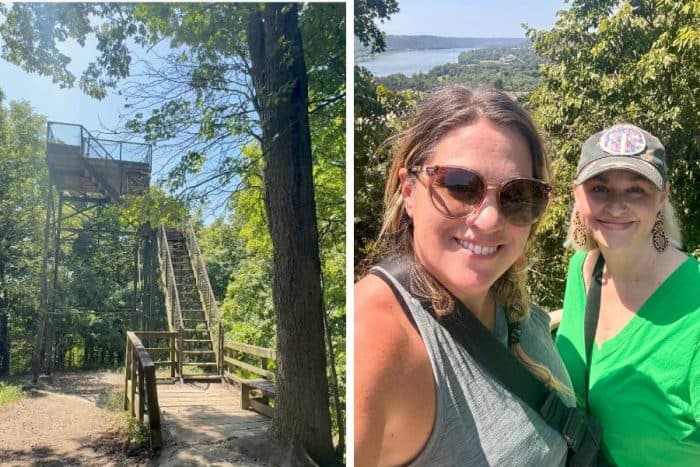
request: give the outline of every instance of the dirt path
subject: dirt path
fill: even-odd
[[[179,409],[176,403],[164,401],[163,413],[166,444],[156,458],[128,457],[124,450],[126,419],[119,409],[119,400],[124,382],[122,373],[102,372],[65,373],[54,377],[53,382],[27,392],[28,397],[19,402],[0,407],[0,466],[29,466],[98,465],[102,467],[128,465],[169,466],[193,466],[208,465],[242,467],[289,465],[289,456],[266,440],[258,415],[243,414],[251,430],[227,430],[225,426],[215,427],[202,422],[201,417],[181,417],[180,410],[192,412],[192,408]],[[240,404],[240,395],[233,394],[233,407]],[[220,410],[230,417],[225,403]],[[117,411],[110,411],[105,407],[117,405]],[[224,389],[230,393],[235,393],[230,389]]]
[[[120,440],[125,426],[125,419],[119,413],[104,409],[110,391],[119,391],[120,375],[112,372],[69,374],[56,377],[52,385],[42,385],[41,389],[28,391],[26,399],[0,408],[0,465],[123,465],[124,458],[119,449]]]

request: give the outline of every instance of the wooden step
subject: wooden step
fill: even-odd
[[[183,375],[183,380],[190,381],[204,381],[221,380],[222,376],[221,375],[213,374],[188,375],[184,374],[186,375]]]
[[[173,350],[169,347],[152,347],[150,348],[145,348],[146,351],[150,353],[152,352],[156,353],[168,351]]]
[[[197,355],[210,354],[214,354],[214,350],[185,350],[184,349],[183,354],[190,355]]]
[[[202,344],[200,343],[212,344],[212,343],[211,339],[183,339],[182,342],[186,344]]]
[[[208,367],[216,367],[218,363],[214,362],[183,362],[182,365],[185,366]]]

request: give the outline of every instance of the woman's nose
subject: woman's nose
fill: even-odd
[[[627,208],[626,201],[624,193],[616,192],[612,192],[606,205],[606,209],[612,214],[618,214],[624,212]]]
[[[487,232],[499,229],[504,221],[498,205],[496,194],[490,190],[482,201],[468,217],[467,215],[467,221],[469,225],[474,227],[479,230]]]

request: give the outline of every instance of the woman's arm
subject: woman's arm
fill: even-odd
[[[559,326],[560,325],[563,314],[563,309],[557,309],[559,310],[555,310],[548,313],[549,315],[550,321],[549,326],[550,332],[554,332]]]
[[[381,279],[371,275],[358,282],[355,288],[355,382],[354,386],[355,444],[355,465],[364,466],[402,465],[414,458],[422,449],[430,434],[435,414],[435,389],[431,365],[418,331],[413,328],[390,289]]]

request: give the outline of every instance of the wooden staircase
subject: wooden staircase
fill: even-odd
[[[214,347],[215,343],[212,334],[196,283],[195,277],[185,239],[182,233],[175,229],[166,229],[167,242],[172,264],[184,331],[182,358],[182,377],[186,380],[220,380],[216,355]]]
[[[90,165],[89,161],[86,157],[80,156],[80,163],[84,171],[86,179],[90,180],[97,190],[100,193],[111,201],[118,204],[120,201],[120,195],[118,190],[117,190],[103,177]]]

